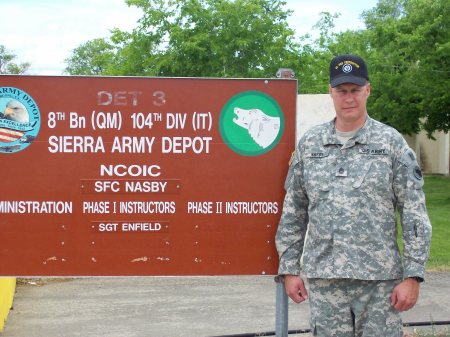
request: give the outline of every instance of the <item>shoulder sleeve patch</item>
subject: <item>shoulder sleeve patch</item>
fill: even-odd
[[[410,168],[409,167],[410,175],[411,177],[414,182],[416,190],[417,189],[419,189],[423,187],[424,183],[422,172],[419,166],[417,164]]]
[[[423,176],[421,169],[417,161],[416,156],[412,149],[408,148],[401,156],[399,160],[399,162],[405,166],[409,177],[414,183],[415,188],[418,189],[422,188],[424,183]]]
[[[423,178],[422,172],[419,166],[417,164],[415,167],[414,165],[413,171],[414,177],[418,180],[422,180]]]
[[[290,159],[289,162],[289,169],[286,178],[285,183],[284,185],[286,191],[292,182],[292,181],[294,174],[294,168],[299,162],[299,156],[297,148],[292,154]]]

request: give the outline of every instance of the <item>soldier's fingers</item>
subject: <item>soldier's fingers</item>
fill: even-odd
[[[290,297],[294,302],[298,304],[304,301],[305,299],[301,294],[299,291],[298,293],[294,294],[293,293]]]
[[[300,296],[301,296],[305,299],[309,298],[308,297],[308,294],[305,286],[303,282],[302,283],[300,286],[299,292]]]

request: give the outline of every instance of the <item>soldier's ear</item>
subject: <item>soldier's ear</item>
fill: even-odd
[[[370,82],[367,82],[366,87],[367,97],[371,96],[370,95],[371,89]]]

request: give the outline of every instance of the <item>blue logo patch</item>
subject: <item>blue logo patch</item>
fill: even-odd
[[[13,153],[21,151],[30,145],[37,136],[39,132],[41,119],[39,109],[36,103],[30,95],[20,89],[12,87],[0,87],[0,153]]]

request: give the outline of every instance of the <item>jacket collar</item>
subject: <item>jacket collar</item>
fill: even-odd
[[[354,146],[356,143],[363,144],[367,145],[370,140],[370,130],[374,120],[368,116],[365,123],[359,130],[355,136],[347,143],[346,147]],[[341,145],[341,143],[336,136],[335,122],[336,118],[335,118],[326,124],[326,132],[322,136],[322,142],[324,146],[331,145]]]

